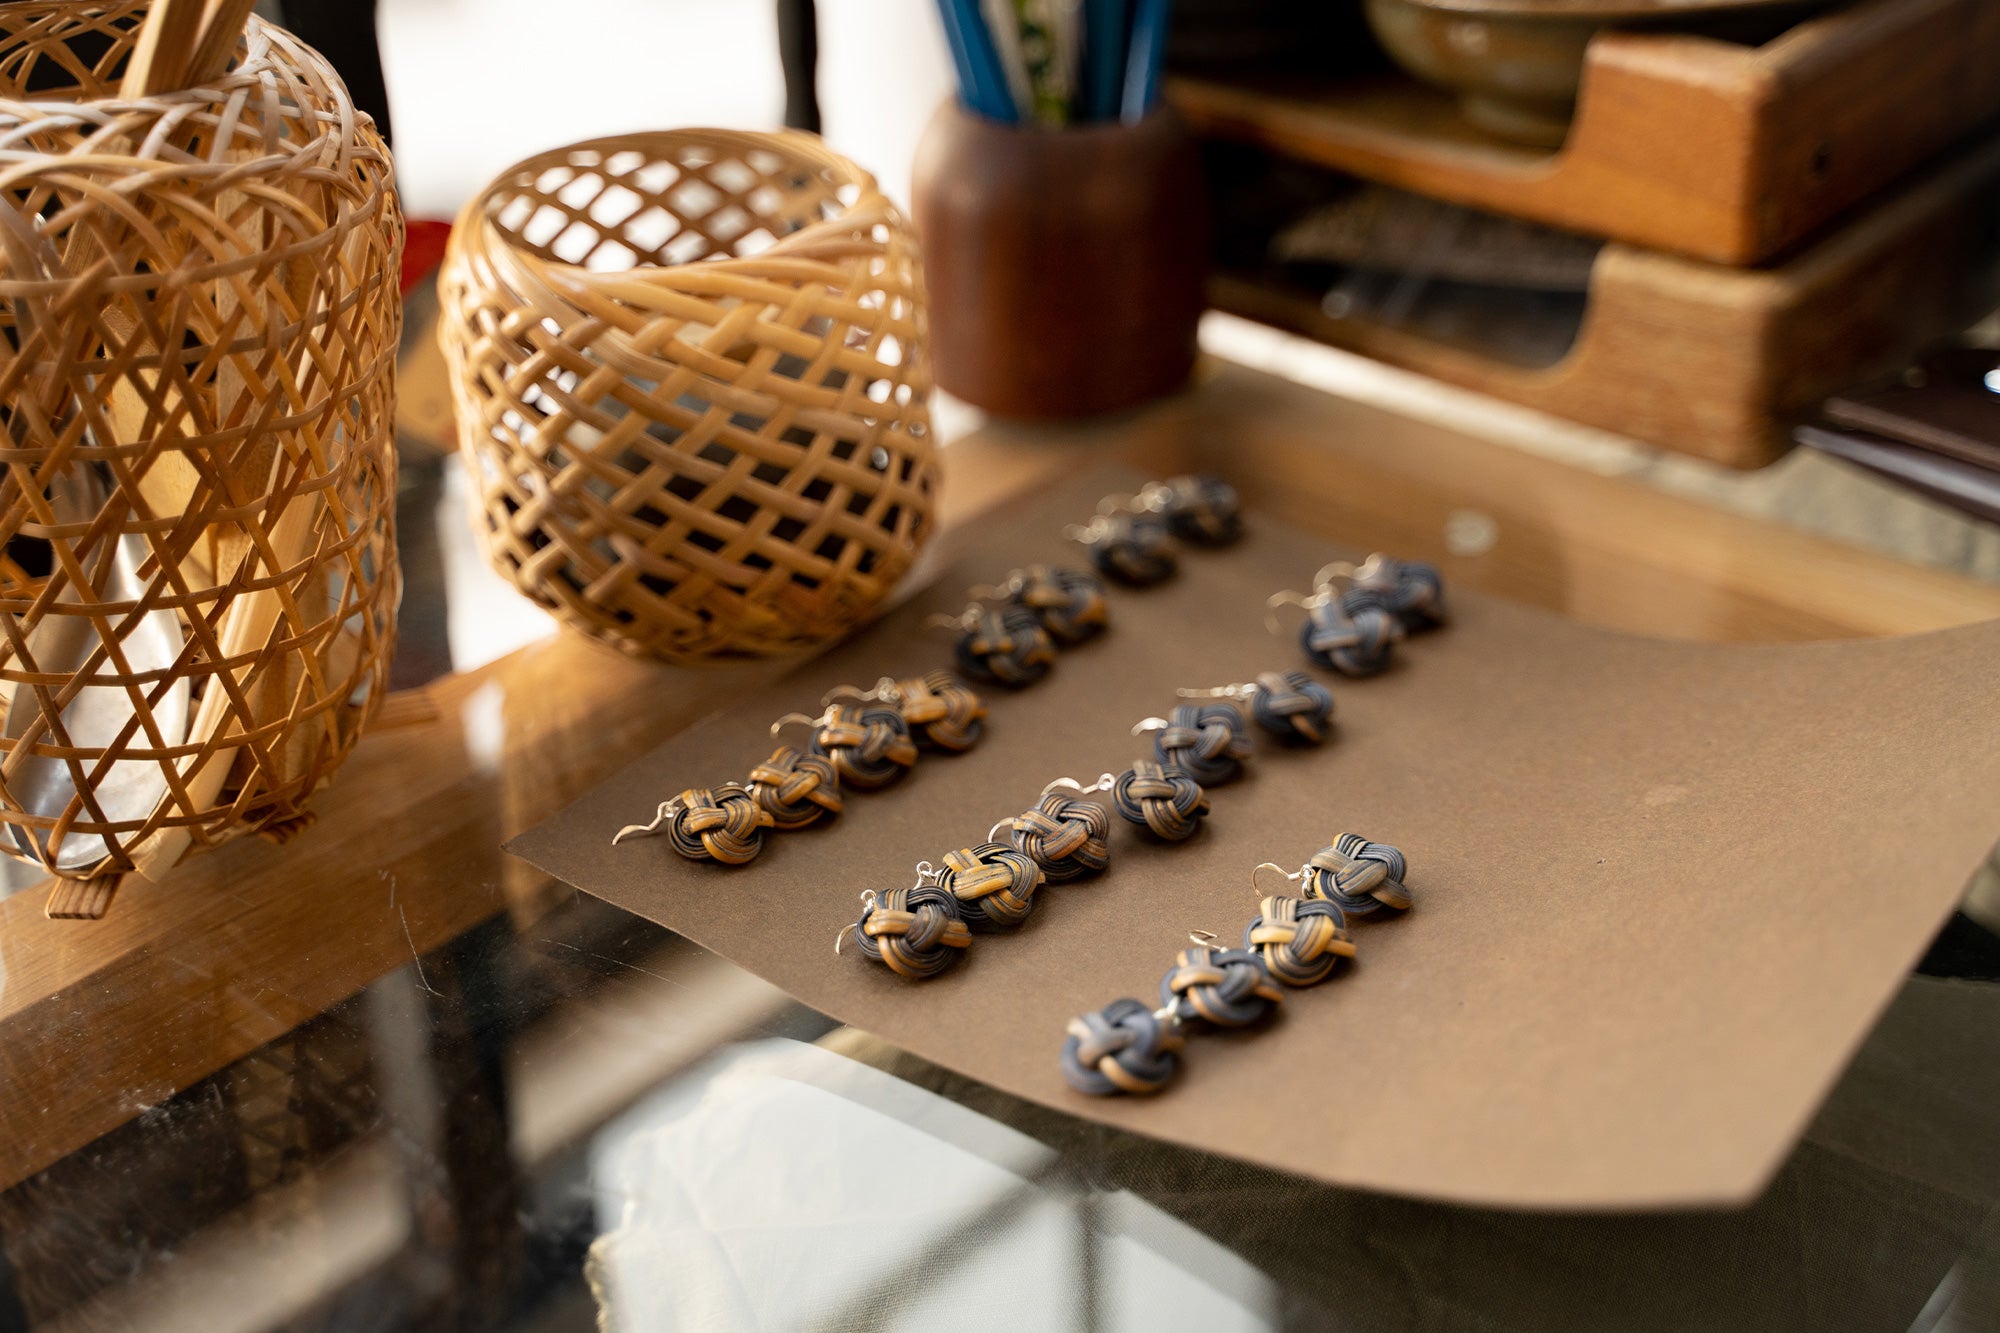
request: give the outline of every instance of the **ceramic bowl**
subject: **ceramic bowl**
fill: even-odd
[[[1487,133],[1535,147],[1558,148],[1566,136],[1578,92],[1586,48],[1595,35],[1610,25],[1691,32],[1750,42],[1763,42],[1833,0],[1365,0],[1366,16],[1378,40],[1397,63],[1417,77],[1456,93],[1465,117]]]

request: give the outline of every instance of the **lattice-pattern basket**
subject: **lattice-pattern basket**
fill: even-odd
[[[134,867],[155,875],[183,854],[251,828],[289,828],[350,749],[385,688],[399,586],[393,527],[396,470],[391,428],[401,226],[385,144],[322,58],[279,29],[251,20],[231,71],[208,85],[129,102],[116,95],[144,3],[27,3],[0,8],[0,407],[6,430],[0,513],[7,634],[0,646],[0,848],[73,878]]]
[[[443,342],[453,367],[461,446],[475,480],[475,521],[493,566],[562,621],[626,650],[682,662],[793,654],[832,640],[864,622],[911,564],[932,526],[936,479],[929,420],[921,270],[908,226],[868,175],[808,135],[691,130],[604,138],[539,155],[509,170],[461,213],[441,280]]]

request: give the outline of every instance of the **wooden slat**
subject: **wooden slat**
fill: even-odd
[[[1958,155],[1778,267],[1744,271],[1611,243],[1600,250],[1593,267],[1586,310],[1574,344],[1554,366],[1528,367],[1360,315],[1331,318],[1311,298],[1225,275],[1211,282],[1211,300],[1220,308],[1480,392],[1729,466],[1760,467],[1789,448],[1791,424],[1827,394],[1860,380],[1899,368],[1936,340],[1956,334],[1991,310],[2000,293],[1987,214],[2000,172],[2000,137]]]

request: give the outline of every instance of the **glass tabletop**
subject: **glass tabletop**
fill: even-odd
[[[917,1328],[1988,1329],[2000,1307],[2000,1153],[1992,1127],[2000,1064],[2000,988],[1986,982],[1914,976],[1765,1195],[1742,1211],[1606,1217],[1514,1213],[1368,1195],[1158,1144],[1010,1098],[830,1023],[730,964],[616,908],[574,896],[527,924],[496,916],[0,1194],[0,1327],[243,1330],[272,1328],[745,1329]],[[1323,1127],[1301,1106],[1295,1147],[1303,1165]]]
[[[834,1024],[733,965],[651,924],[528,872],[438,941],[409,911],[423,887],[389,873],[390,848],[351,833],[335,852],[380,888],[342,902],[342,931],[402,935],[408,955],[327,1003],[306,988],[299,953],[256,948],[257,913],[245,909],[239,972],[218,983],[226,1002],[280,1034],[163,1096],[139,1073],[106,1067],[109,1025],[145,1022],[170,1037],[219,1019],[204,1010],[158,1014],[156,997],[80,989],[39,1000],[59,1067],[39,1086],[90,1085],[107,1129],[61,1151],[16,1153],[39,1164],[0,1188],[0,1329],[767,1329],[926,1328],[1984,1330],[2000,1323],[2000,963],[1985,932],[1961,918],[1939,938],[1762,1197],[1742,1210],[1608,1217],[1510,1212],[1371,1195],[1157,1143],[1012,1098]],[[468,543],[454,468],[419,451],[407,457],[400,514],[408,585],[396,682],[405,687],[473,668],[554,629],[485,571]],[[1291,1150],[1304,1168],[1329,1130],[1395,1135],[1396,1125],[1328,1127],[1301,1105]],[[211,969],[210,955],[152,943],[154,968]],[[440,810],[486,846],[499,840],[481,817]],[[62,1128],[17,1105],[14,1123]]]

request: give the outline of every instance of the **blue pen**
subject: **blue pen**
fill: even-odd
[[[1120,109],[1120,120],[1132,125],[1143,119],[1156,103],[1158,98],[1171,10],[1171,0],[1138,0],[1130,43],[1130,51]]]
[[[1117,118],[1129,48],[1129,24],[1130,0],[1084,0],[1084,19],[1085,29],[1080,102],[1084,109],[1084,120],[1107,121]]]
[[[940,14],[959,74],[962,99],[971,110],[986,118],[1003,123],[1015,123],[1017,116],[991,34],[977,10],[977,0],[937,0]]]

